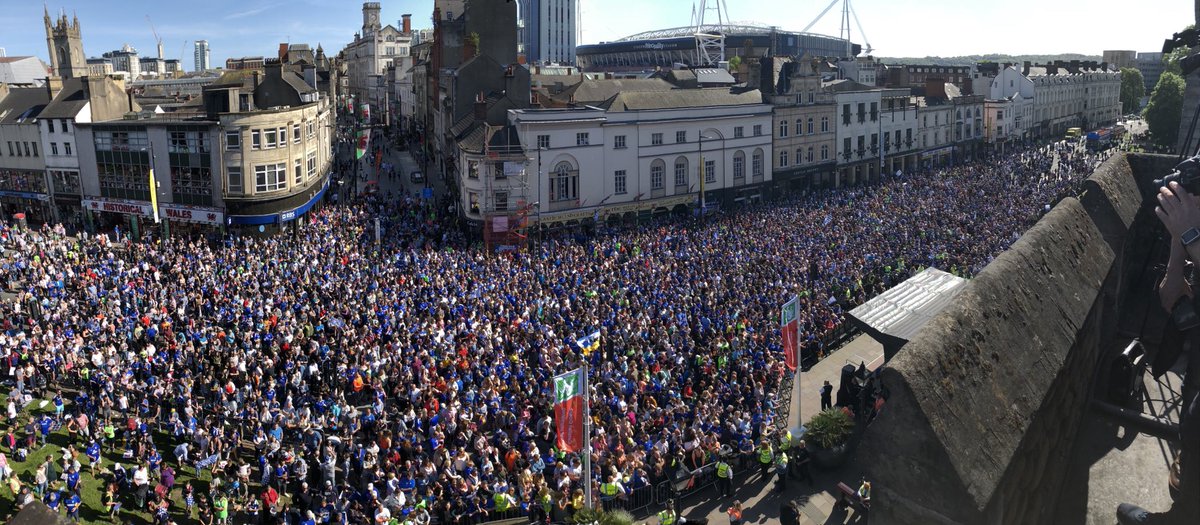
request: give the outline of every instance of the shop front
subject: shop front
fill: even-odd
[[[6,190],[0,190],[0,206],[5,220],[9,220],[18,213],[24,215],[28,224],[35,225],[53,221],[53,219],[49,205],[49,195],[42,193]]]
[[[275,233],[301,227],[303,223],[303,216],[322,200],[330,184],[330,177],[327,176],[319,189],[308,193],[300,194],[276,201],[261,203],[253,203],[237,207],[234,201],[226,201],[231,206],[225,218],[225,224],[248,232]]]
[[[225,225],[225,213],[223,209],[209,207],[174,204],[159,204],[159,213],[165,224],[164,228],[168,236],[187,236],[200,235],[223,229]]]
[[[104,232],[113,231],[119,228],[123,231],[132,232],[135,239],[140,238],[143,228],[147,226],[147,222],[153,223],[153,210],[151,202],[97,197],[82,198],[81,202],[85,215],[85,223],[98,232]]]

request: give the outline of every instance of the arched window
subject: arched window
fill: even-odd
[[[803,134],[803,130],[802,119],[798,118],[795,122],[795,127],[794,134],[798,136]]]
[[[762,149],[760,147],[754,151],[752,158],[752,177],[762,177],[764,170],[764,154]]]
[[[778,154],[778,168],[786,168],[789,164],[789,153],[785,150],[780,150]]]
[[[570,162],[564,161],[560,161],[555,167],[550,180],[550,193],[552,201],[559,201],[576,200],[578,197],[578,173]]]
[[[676,159],[674,165],[674,176],[675,186],[687,186],[688,174],[688,162],[687,158],[681,156]]]
[[[823,116],[821,119],[821,132],[824,133],[829,131],[829,121],[828,117]]]
[[[795,160],[794,165],[798,165],[802,164],[803,160],[803,149],[798,147],[795,153]]]
[[[737,150],[733,158],[733,175],[735,179],[741,178],[745,178],[745,155],[741,150]]]
[[[810,146],[807,150],[807,155],[806,157],[808,162],[812,162],[814,159],[814,148]]]
[[[651,178],[651,190],[660,190],[664,188],[665,168],[665,162],[660,159],[655,159],[651,164],[650,170]]]
[[[807,120],[807,131],[810,135],[814,133],[814,120],[811,116]]]

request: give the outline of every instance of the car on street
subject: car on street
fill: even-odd
[[[410,181],[415,184],[425,183],[425,177],[421,171],[417,170],[410,173]]]

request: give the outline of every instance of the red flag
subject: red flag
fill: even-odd
[[[565,452],[575,452],[583,449],[585,444],[584,427],[584,383],[583,370],[579,368],[553,378],[555,397],[554,411],[557,430],[556,447]]]
[[[791,300],[784,304],[781,310],[781,327],[785,358],[785,363],[790,370],[796,370],[798,363],[798,342],[797,297],[793,297]]]

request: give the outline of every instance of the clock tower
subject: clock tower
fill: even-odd
[[[363,35],[381,30],[380,16],[381,12],[381,6],[380,2],[364,2],[362,10],[363,12]]]

